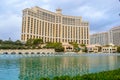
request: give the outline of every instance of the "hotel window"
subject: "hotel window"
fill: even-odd
[[[27,33],[29,33],[30,23],[30,17],[28,17],[28,24]]]
[[[50,36],[53,37],[52,33],[53,31],[52,26],[52,22],[51,24],[50,28],[51,26],[50,31]]]
[[[65,38],[67,38],[67,26],[65,26]]]
[[[44,25],[45,31],[45,35],[46,37],[48,32],[47,29],[48,31],[47,26],[47,22],[45,22],[45,27]]]
[[[25,33],[24,35],[24,41],[25,39]]]
[[[59,24],[59,37],[62,37],[60,36],[61,34],[61,24]]]
[[[62,32],[62,38],[64,38],[64,25],[62,28],[63,31]]]
[[[83,27],[81,27],[81,37],[83,40]]]
[[[28,11],[28,15],[31,15],[31,13],[32,12]]]
[[[39,35],[41,35],[41,20],[39,23],[39,28],[38,26],[39,30]]]
[[[56,37],[58,37],[58,24],[56,24]]]
[[[39,26],[39,20],[37,20],[37,27],[36,31],[37,29],[37,34],[40,34],[38,32],[39,28],[38,24]]]
[[[27,35],[27,41],[29,39],[29,35]]]
[[[86,27],[84,27],[84,39],[86,39]]]
[[[32,33],[32,28],[33,30],[32,26],[33,28],[33,18],[31,18],[31,32],[29,33]]]
[[[50,23],[48,23],[48,32],[47,30],[48,35],[46,36],[50,36],[50,31],[49,33],[50,29]]]
[[[26,17],[24,17],[24,21],[23,24],[24,28],[24,32],[25,32],[26,22]]]
[[[72,33],[73,29],[72,31],[72,25],[71,28],[71,39],[73,34]]]
[[[68,34],[68,38],[70,38],[70,26],[67,26],[68,31],[67,29]]]
[[[52,33],[53,37],[55,37],[55,33],[54,35],[55,29],[55,24],[53,24],[53,32]]]
[[[34,35],[36,31],[36,19],[34,19]]]
[[[77,27],[75,27],[76,29],[76,34],[75,32],[76,36],[76,40],[77,38],[77,36],[78,32]]]
[[[41,25],[42,29],[42,34],[44,37],[45,33],[44,35],[44,30],[45,26],[44,28],[44,22],[42,22],[42,27]]]
[[[24,20],[22,23],[22,33],[24,33]]]
[[[81,43],[83,44],[83,39]]]

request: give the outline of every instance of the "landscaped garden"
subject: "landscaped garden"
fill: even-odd
[[[69,76],[57,76],[52,79],[48,78],[41,78],[38,80],[120,80],[120,69],[115,69],[117,70],[105,71],[97,73],[86,74],[81,76],[79,75],[73,77]]]

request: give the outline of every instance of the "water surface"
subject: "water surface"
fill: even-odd
[[[120,56],[116,54],[83,54],[81,55],[69,56],[65,55],[57,56],[48,56],[24,55],[0,55],[0,80],[36,80],[40,78],[41,77],[48,77],[53,78],[55,76],[68,75],[72,76],[86,74],[96,72],[111,70],[115,69],[120,68]]]

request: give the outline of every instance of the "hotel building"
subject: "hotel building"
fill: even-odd
[[[98,33],[90,35],[90,44],[97,44],[104,45],[108,45],[109,41],[108,43],[109,39],[108,41],[108,32],[101,32],[103,33]]]
[[[32,39],[39,38],[43,39],[44,42],[59,42],[63,43],[76,42],[79,44],[89,44],[89,23],[85,21],[82,21],[82,17],[76,16],[70,16],[64,15],[62,14],[62,10],[57,8],[55,13],[38,7],[37,6],[32,8],[27,8],[23,10],[22,25],[22,29],[21,40],[23,41],[27,41],[28,39]]]
[[[109,42],[114,44],[115,45],[120,46],[120,26],[116,27],[113,27],[113,28],[109,30]]]

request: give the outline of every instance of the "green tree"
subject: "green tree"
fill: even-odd
[[[3,44],[14,44],[14,42],[9,40],[5,40],[7,41],[3,41]]]
[[[13,43],[15,43],[15,45],[22,45],[22,42],[19,40],[17,40]]]
[[[43,43],[43,40],[41,39],[34,39],[33,41],[33,45],[39,46],[38,45]]]
[[[63,46],[62,48],[62,43],[56,43],[48,42],[45,47],[46,48],[50,48],[55,49],[56,52],[63,52],[64,50]]]
[[[80,49],[77,43],[75,42],[69,42],[69,44],[73,45],[74,49],[75,52],[79,52],[80,50]]]
[[[120,46],[118,47],[117,48],[117,52],[120,53]]]
[[[87,53],[88,51],[86,45],[84,51],[85,52]]]
[[[58,52],[64,52],[64,48],[61,46],[59,47],[55,47],[55,51]]]
[[[87,45],[84,44],[80,44],[81,47],[85,47]]]
[[[43,43],[43,40],[41,39],[28,39],[26,43],[27,48],[34,48],[32,49],[40,47],[39,48],[41,47],[39,45]]]
[[[35,40],[31,39],[28,39],[26,43],[27,46],[32,46],[33,45],[33,41]]]
[[[0,44],[4,41],[0,40]]]

